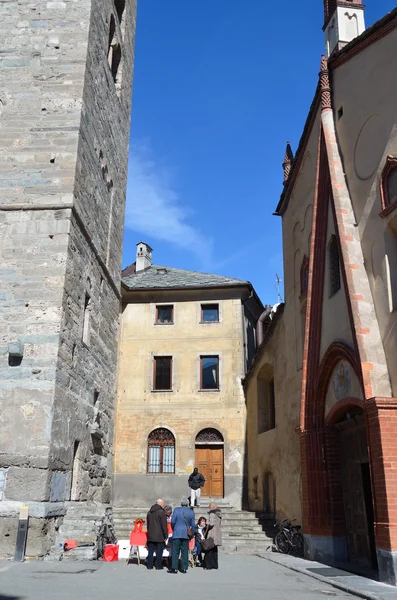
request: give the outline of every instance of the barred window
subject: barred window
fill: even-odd
[[[163,428],[157,428],[150,433],[148,437],[148,449],[147,472],[153,474],[171,474],[175,473],[175,438],[170,430]]]

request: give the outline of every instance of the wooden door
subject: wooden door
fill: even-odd
[[[371,566],[372,562],[369,528],[366,505],[362,475],[362,465],[368,462],[368,457],[364,421],[362,425],[357,417],[357,419],[340,423],[341,471],[343,495],[345,512],[346,534],[350,561],[363,566]]]
[[[196,461],[195,463],[199,471],[204,477],[206,480],[204,487],[200,490],[203,497],[209,497],[213,498],[218,497],[223,497],[224,480],[223,455],[223,446],[215,446],[200,446],[196,447]]]

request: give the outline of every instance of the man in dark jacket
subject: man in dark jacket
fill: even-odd
[[[163,508],[165,502],[161,499],[157,499],[155,504],[150,509],[147,515],[147,534],[148,546],[147,569],[153,569],[154,556],[154,552],[156,552],[156,569],[158,570],[162,569],[162,557],[166,541],[168,537],[167,518]]]
[[[195,467],[188,480],[188,484],[190,488],[191,492],[190,497],[190,506],[194,507],[195,503],[196,498],[196,506],[200,506],[201,487],[203,487],[205,483],[205,479],[201,473],[199,473],[198,469],[199,468]]]

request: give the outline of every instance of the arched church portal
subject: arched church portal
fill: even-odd
[[[377,568],[374,528],[374,517],[367,435],[365,418],[362,401],[354,399],[344,399],[335,406],[328,416],[327,421],[327,444],[328,474],[331,496],[331,508],[334,524],[339,525],[335,522],[340,520],[339,526],[346,536],[346,542],[349,561],[359,566]]]
[[[224,496],[224,440],[222,434],[217,430],[213,428],[207,428],[202,430],[197,434],[195,442],[195,465],[206,480],[205,484],[201,491],[201,495],[204,497],[219,498]]]

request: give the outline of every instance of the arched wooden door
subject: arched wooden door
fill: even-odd
[[[224,442],[223,437],[220,432],[212,428],[207,428],[200,431],[196,438],[196,456],[195,465],[206,480],[205,484],[201,491],[203,497],[218,498],[224,496]]]

